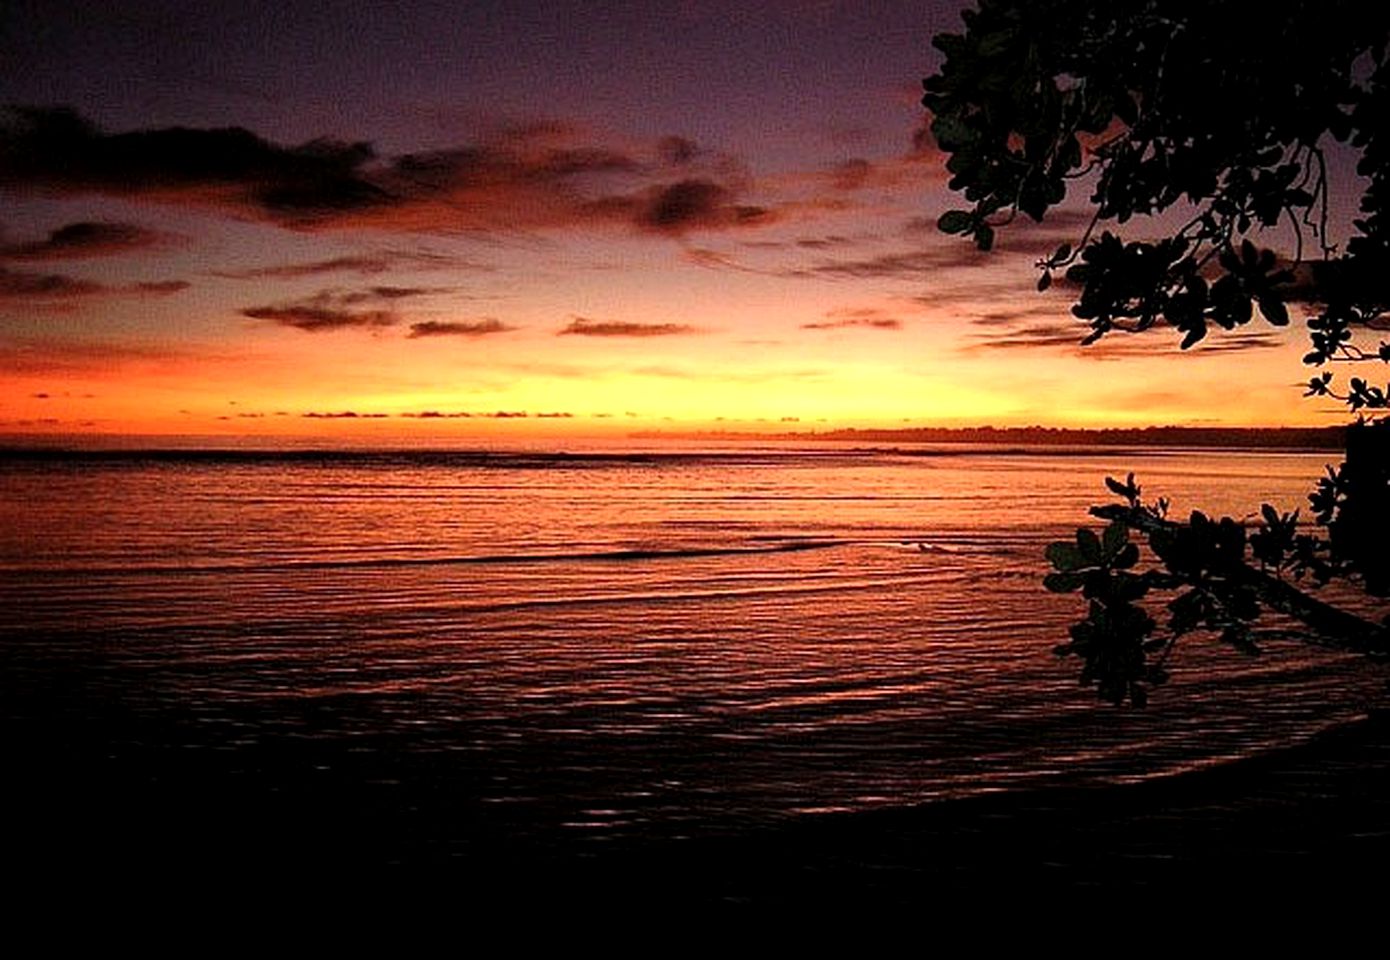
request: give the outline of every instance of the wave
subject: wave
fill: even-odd
[[[58,576],[80,573],[85,576],[119,576],[220,575],[246,573],[290,573],[308,571],[471,565],[532,564],[586,562],[632,562],[800,552],[848,546],[856,541],[823,539],[812,540],[798,539],[786,542],[737,547],[716,547],[648,548],[431,557],[384,557],[251,563],[101,567],[70,566],[58,567],[24,567],[19,570],[27,575]]]

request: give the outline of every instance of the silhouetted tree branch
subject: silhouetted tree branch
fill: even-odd
[[[940,230],[969,237],[984,251],[1020,212],[1038,222],[1066,197],[1071,182],[1090,183],[1091,218],[1082,235],[1039,261],[1039,290],[1047,290],[1059,270],[1080,290],[1073,309],[1087,345],[1107,335],[1171,328],[1187,350],[1215,329],[1232,330],[1260,317],[1277,327],[1290,324],[1290,303],[1305,308],[1310,348],[1302,360],[1312,366],[1390,362],[1390,343],[1365,340],[1390,324],[1390,9],[1341,0],[1112,0],[985,0],[963,14],[966,31],[933,39],[946,58],[939,73],[924,80],[932,132],[949,157],[950,185],[973,206],[941,214]],[[1089,611],[1058,652],[1083,658],[1082,680],[1112,702],[1145,703],[1148,688],[1167,679],[1165,663],[1180,635],[1209,630],[1240,650],[1256,652],[1253,625],[1266,606],[1296,616],[1323,638],[1367,652],[1386,653],[1386,629],[1331,607],[1292,585],[1289,578],[1317,584],[1348,577],[1376,596],[1390,595],[1390,426],[1378,412],[1390,409],[1390,390],[1353,376],[1342,387],[1326,369],[1307,380],[1305,396],[1339,399],[1360,418],[1344,464],[1330,471],[1310,498],[1315,531],[1265,505],[1259,531],[1248,537],[1242,524],[1195,513],[1183,524],[1166,518],[1166,504],[1142,505],[1135,482],[1106,481],[1126,504],[1097,510],[1111,525],[1049,548],[1048,590],[1083,592]],[[1332,234],[1338,198],[1359,188],[1358,213],[1344,242]],[[1174,591],[1163,629],[1141,602],[1154,590]],[[1145,570],[1129,529],[1140,530],[1159,565]],[[1149,237],[1125,241],[1119,228],[1144,217]],[[1283,238],[1284,253],[1261,246],[1265,237]],[[1356,183],[1339,158],[1354,152]]]

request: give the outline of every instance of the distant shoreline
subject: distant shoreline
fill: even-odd
[[[1140,428],[1059,428],[1038,426],[1001,428],[986,426],[967,428],[839,429],[821,432],[667,431],[646,431],[629,434],[632,439],[653,440],[707,440],[716,441],[753,440],[767,442],[845,442],[1049,446],[1087,446],[1235,448],[1335,450],[1345,449],[1346,426],[1259,428],[1156,426]]]
[[[991,452],[1026,452],[1044,446],[1060,453],[1099,448],[1216,449],[1235,450],[1344,451],[1348,426],[1322,427],[1205,427],[1155,426],[1136,428],[999,427],[874,429],[864,428],[775,432],[650,430],[606,438],[522,438],[510,443],[480,438],[354,438],[179,435],[0,435],[0,457],[123,454],[265,454],[298,455],[369,453],[463,453],[602,456],[594,451],[608,447],[607,455],[620,455],[615,450],[636,441],[648,444],[706,442],[713,444],[754,443],[780,446],[836,444],[971,447],[989,448]]]

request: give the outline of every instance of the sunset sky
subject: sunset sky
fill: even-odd
[[[7,105],[0,142],[0,433],[128,433],[370,437],[612,435],[648,429],[828,429],[847,426],[1243,424],[1334,423],[1342,408],[1300,399],[1302,332],[1255,323],[1183,354],[1164,330],[1080,348],[1085,326],[1070,318],[1068,290],[1035,293],[1034,259],[1081,232],[1076,213],[1007,229],[990,256],[933,229],[952,199],[920,105],[921,79],[937,67],[932,34],[960,27],[956,0],[921,2],[426,2],[387,3],[15,0],[0,13],[0,104]]]

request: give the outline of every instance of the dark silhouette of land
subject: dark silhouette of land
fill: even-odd
[[[754,440],[798,442],[847,442],[1082,447],[1090,446],[1261,449],[1341,450],[1346,446],[1346,426],[1257,428],[1160,426],[1092,429],[1036,426],[1008,427],[979,426],[966,428],[838,429],[826,431],[644,431],[629,435],[639,439]]]
[[[1216,897],[1225,905],[1268,895],[1334,899],[1342,906],[1380,893],[1374,881],[1390,851],[1390,719],[1376,715],[1288,750],[1129,786],[1021,791],[874,812],[817,815],[724,836],[597,843],[575,838],[524,839],[475,820],[476,800],[456,762],[448,757],[385,758],[369,750],[353,762],[391,778],[374,780],[359,769],[329,769],[323,747],[310,741],[266,743],[245,770],[201,751],[166,757],[168,732],[105,717],[120,734],[138,734],[143,745],[129,764],[100,763],[101,743],[75,727],[53,722],[19,752],[14,812],[24,827],[11,847],[10,866],[38,887],[119,904],[124,898],[199,899],[228,894],[315,897],[338,893],[431,893],[469,912],[487,904],[597,906],[617,902],[677,909],[800,903],[835,905],[1072,901],[1082,896],[1157,898]]]

